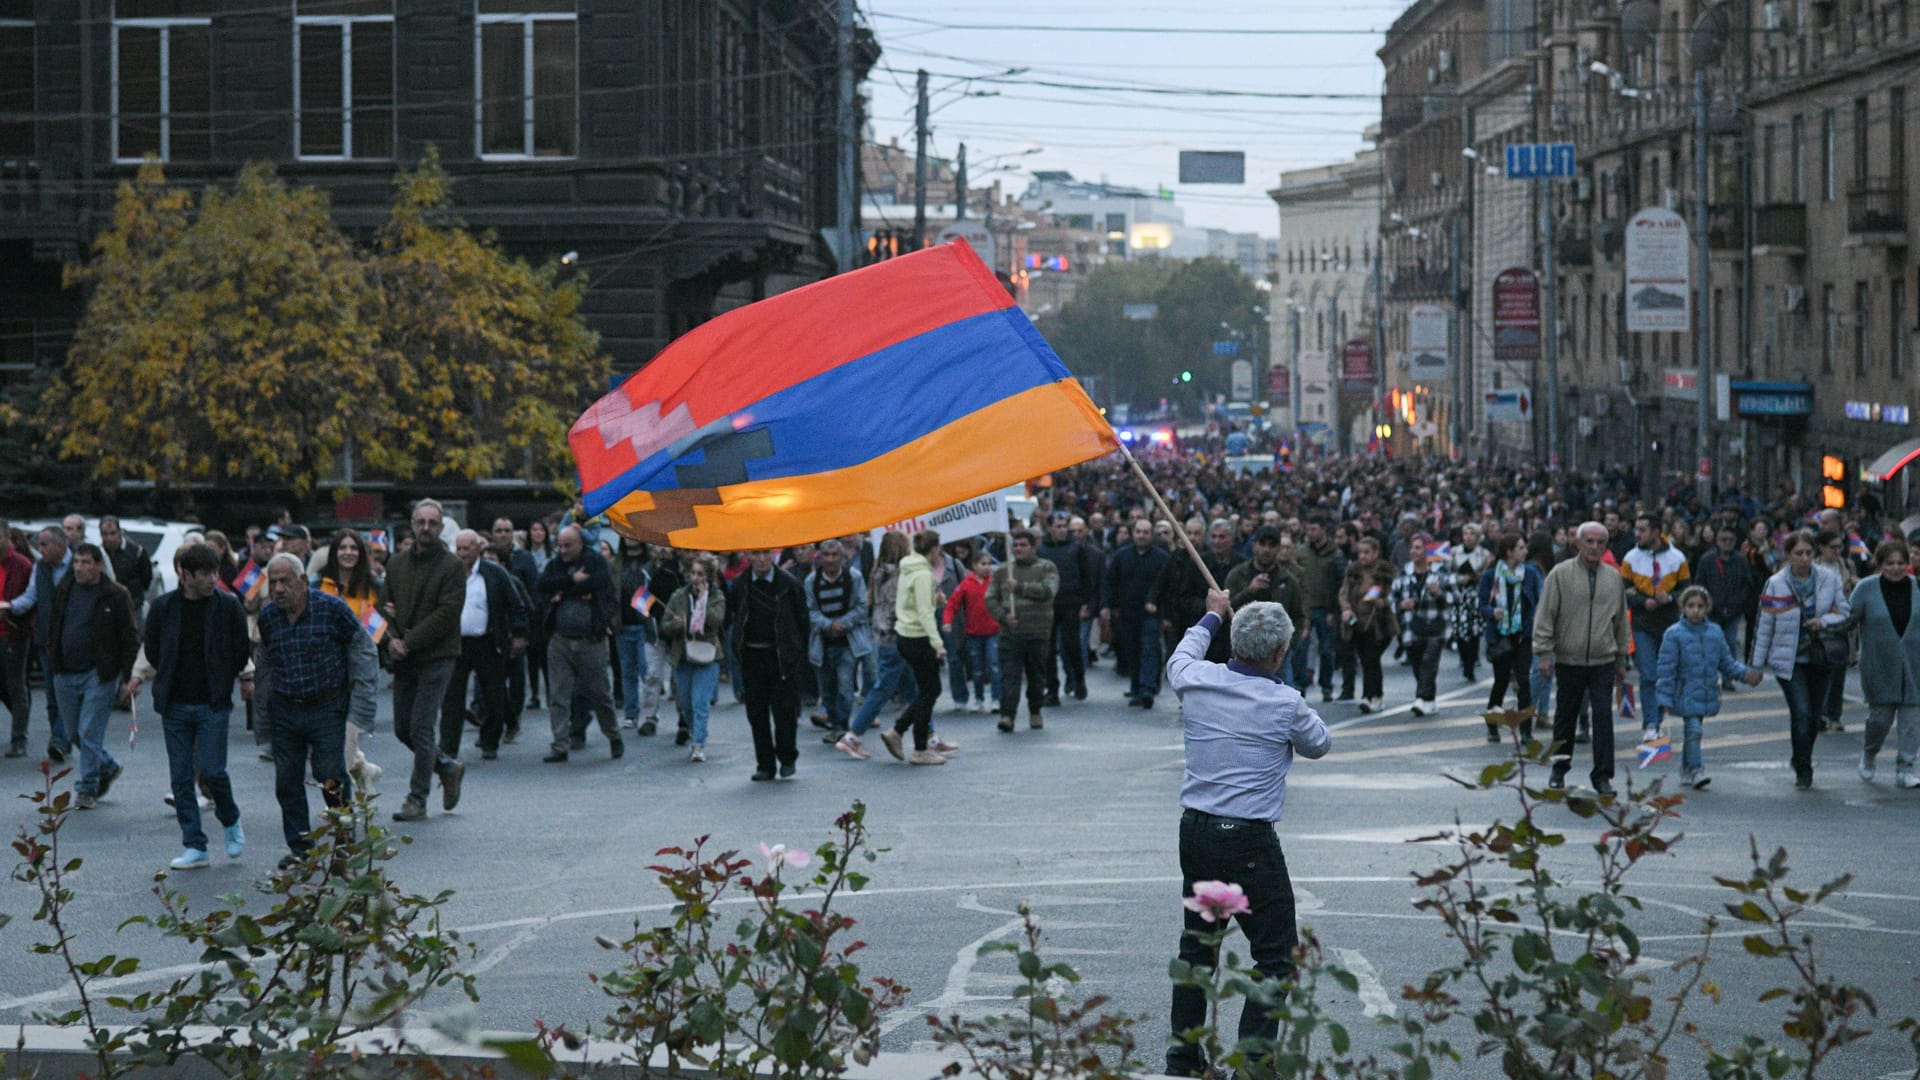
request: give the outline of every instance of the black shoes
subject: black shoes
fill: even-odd
[[[568,753],[563,751],[552,751],[542,758],[543,763],[563,763],[568,761],[569,757]]]
[[[64,764],[67,759],[67,752],[58,746],[49,745],[47,752],[47,757],[53,764]]]
[[[755,771],[752,775],[750,779],[755,782],[769,782],[775,780],[775,774],[772,770],[763,769]]]
[[[1043,707],[1061,707],[1061,700],[1058,694],[1046,694],[1043,699]]]
[[[116,762],[108,769],[103,771],[98,781],[96,798],[105,798],[113,782],[121,776],[124,770],[122,766]]]
[[[9,746],[4,756],[7,758],[23,758],[26,754],[26,746],[22,743],[14,743]]]
[[[782,764],[779,768],[779,776],[783,779],[790,779],[794,777],[796,773],[796,765],[790,762]]]
[[[610,758],[614,760],[618,760],[622,758],[624,754],[624,740],[616,739],[610,742]]]
[[[573,736],[570,741],[570,748],[573,750],[583,750],[586,746],[586,739],[584,735],[579,736]]]
[[[1549,789],[1558,791],[1565,790],[1566,786],[1565,776],[1562,772],[1555,771],[1550,776],[1547,785]]]
[[[649,719],[641,723],[637,730],[637,734],[644,737],[655,735],[657,730],[657,721]]]
[[[1073,697],[1079,701],[1086,701],[1088,694],[1087,687],[1083,684],[1075,686],[1070,692]]]
[[[481,758],[488,761],[497,760],[498,756],[498,749],[482,749],[481,754]]]
[[[675,738],[675,746],[686,746],[691,740],[690,732],[684,728],[680,728],[677,732]]]
[[[1813,775],[1810,769],[1803,772],[1796,772],[1795,790],[1806,791],[1811,789],[1813,784]]]
[[[1493,725],[1489,725],[1487,731],[1487,742],[1490,744],[1496,744],[1502,741],[1501,734],[1498,727]]]
[[[466,767],[464,763],[456,759],[444,766],[440,775],[442,786],[444,811],[453,811],[457,806],[461,797],[463,780]]]
[[[1614,788],[1609,780],[1602,779],[1594,782],[1594,789],[1597,795],[1604,797],[1609,797],[1615,794]]]

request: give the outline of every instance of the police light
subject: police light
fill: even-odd
[[[1172,440],[1172,432],[1167,429],[1160,429],[1152,432],[1150,436],[1150,441],[1156,444],[1165,445],[1171,444]]]
[[[1120,429],[1117,434],[1120,441],[1127,443],[1131,443],[1135,441],[1135,433],[1129,429]]]

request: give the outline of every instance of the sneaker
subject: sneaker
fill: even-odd
[[[637,730],[637,735],[644,737],[649,737],[655,735],[657,731],[657,721],[653,719],[648,719],[641,723]]]
[[[26,746],[22,743],[12,743],[7,749],[4,756],[7,758],[23,758],[26,754]]]
[[[1897,770],[1895,782],[1897,787],[1903,789],[1913,789],[1920,788],[1920,776],[1916,776],[1911,770]]]
[[[90,810],[96,808],[97,804],[97,797],[92,794],[80,794],[75,797],[74,804],[75,808],[79,810]]]
[[[881,740],[891,755],[898,760],[905,761],[906,755],[903,746],[903,741],[900,733],[892,729],[887,729],[881,732]]]
[[[111,786],[124,772],[123,766],[115,762],[101,773],[97,786],[96,797],[103,798],[107,795]]]
[[[693,763],[704,763],[706,760],[706,753],[703,744],[693,744],[689,757],[689,761]]]
[[[1643,728],[1642,737],[1642,742],[1649,743],[1660,736],[1660,729],[1655,726],[1648,726]]]
[[[1863,781],[1872,783],[1876,774],[1875,761],[1877,756],[1863,751],[1857,769],[1858,774]]]
[[[943,755],[931,749],[913,751],[907,758],[909,764],[915,766],[932,766],[945,764],[948,760]]]
[[[49,745],[46,756],[53,764],[64,764],[67,759],[67,752],[60,747],[53,745]]]
[[[793,762],[784,763],[779,766],[778,775],[783,779],[790,779],[794,777],[796,773],[796,766]]]
[[[1371,714],[1374,710],[1372,699],[1361,699],[1358,704],[1358,712],[1363,715]]]
[[[1002,715],[999,719],[996,726],[998,731],[1002,733],[1012,733],[1016,727],[1013,716]]]
[[[1547,786],[1549,789],[1559,791],[1565,790],[1566,786],[1566,782],[1564,774],[1555,772],[1550,775]]]
[[[204,849],[184,848],[182,853],[168,864],[170,869],[182,871],[208,868],[210,864],[208,853]]]
[[[1043,697],[1043,707],[1061,707],[1061,700],[1057,693],[1053,694],[1048,694]]]
[[[929,740],[929,748],[938,754],[949,755],[959,752],[960,746],[945,740],[936,733],[931,733]]]
[[[405,822],[423,820],[427,815],[424,803],[409,796],[403,803],[403,806],[392,815],[394,821]]]
[[[848,734],[847,729],[829,729],[821,738],[821,742],[826,745],[832,746],[837,744],[841,738]]]
[[[236,823],[225,827],[225,848],[227,855],[231,858],[238,858],[244,850],[245,839],[244,832],[240,823]]]
[[[1806,772],[1796,774],[1795,785],[1796,790],[1803,791],[1811,790],[1813,783],[1813,777],[1810,770]]]
[[[863,746],[859,737],[849,732],[841,737],[834,745],[834,749],[857,761],[869,760],[871,755]]]
[[[638,722],[636,717],[630,716],[622,718],[618,726],[624,729],[632,729],[636,727]]]
[[[1029,728],[1032,730],[1040,730],[1044,728],[1044,719],[1042,714],[1038,712],[1030,713],[1029,722]],[[1152,700],[1149,697],[1148,702]]]
[[[461,797],[463,780],[466,767],[463,761],[454,760],[443,769],[441,776],[444,811],[453,811],[457,806]]]
[[[1711,783],[1711,778],[1704,774],[1704,770],[1695,770],[1691,782],[1691,786],[1696,790],[1705,790]]]
[[[1692,786],[1698,774],[1697,770],[1689,769],[1682,769],[1680,776],[1681,785]]]

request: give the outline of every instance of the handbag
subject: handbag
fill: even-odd
[[[1489,663],[1504,661],[1512,657],[1518,650],[1518,635],[1497,634],[1488,641],[1486,648],[1486,657]]]
[[[1847,632],[1823,629],[1812,635],[1808,649],[1808,662],[1813,665],[1844,668],[1849,664],[1850,644]]]
[[[689,638],[685,643],[685,660],[690,663],[698,665],[713,663],[717,658],[717,647],[714,643],[696,638]]]

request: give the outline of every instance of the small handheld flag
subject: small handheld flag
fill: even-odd
[[[363,626],[376,646],[382,642],[387,631],[387,622],[376,609],[369,608],[365,616],[361,621]]]
[[[1618,713],[1619,718],[1625,720],[1632,720],[1636,718],[1635,689],[1631,684],[1622,684],[1620,694],[1620,705]]]
[[[1643,769],[1670,759],[1672,755],[1671,739],[1664,734],[1644,742],[1637,747],[1637,766]]]
[[[1384,590],[1382,586],[1376,584],[1369,587],[1364,594],[1363,599],[1369,601],[1376,601],[1381,600],[1384,596]]]
[[[1447,559],[1451,557],[1451,546],[1449,542],[1441,541],[1426,545],[1425,555],[1430,559]]]
[[[1863,560],[1871,558],[1871,553],[1865,541],[1856,533],[1849,533],[1847,539],[1847,549],[1850,556],[1857,559]]]
[[[632,596],[630,600],[630,607],[644,616],[650,615],[652,609],[658,602],[645,585],[641,586]]]

